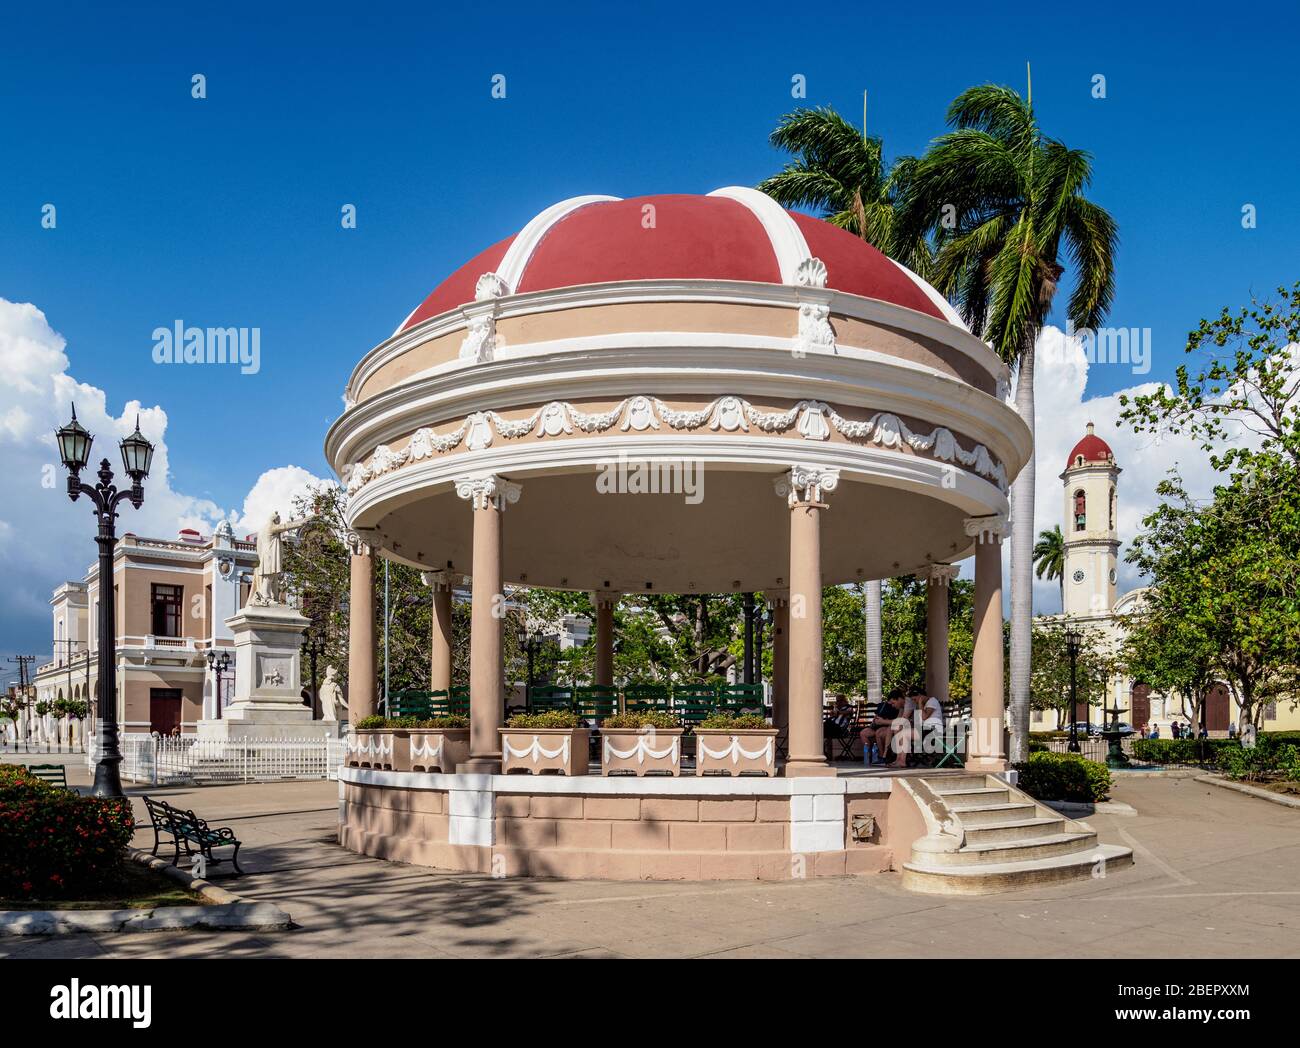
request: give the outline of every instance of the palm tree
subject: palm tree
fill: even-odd
[[[1054,525],[1051,530],[1044,530],[1039,533],[1039,539],[1033,548],[1033,558],[1035,565],[1035,574],[1037,578],[1050,580],[1055,579],[1059,581],[1062,601],[1062,612],[1064,612],[1064,539],[1059,525]]]
[[[882,139],[865,135],[832,108],[799,109],[783,117],[769,138],[773,146],[796,156],[782,171],[761,182],[758,188],[786,208],[811,208],[830,223],[851,232],[925,277],[933,259],[925,230],[918,231],[905,242],[897,240],[897,207],[903,185],[916,161],[910,157],[900,157],[890,169],[885,166]],[[881,654],[882,588],[878,579],[864,586],[867,668],[867,697],[872,704],[881,701]]]
[[[934,238],[935,262],[929,276],[939,291],[955,301],[969,327],[1018,370],[1014,406],[1033,432],[1035,342],[1052,306],[1063,271],[1062,252],[1076,269],[1066,316],[1077,327],[1096,328],[1104,318],[1114,293],[1113,265],[1118,233],[1112,216],[1083,195],[1091,179],[1091,156],[1042,134],[1030,102],[1008,87],[984,85],[965,90],[951,105],[946,118],[953,130],[937,139],[923,157],[908,167],[893,235],[910,243],[927,231]],[[1026,760],[1028,739],[1034,525],[1034,459],[1032,455],[1012,486],[1010,694],[1013,762]]]
[[[811,208],[832,224],[849,231],[924,276],[932,257],[924,229],[904,244],[896,240],[897,208],[901,190],[917,160],[901,156],[890,169],[884,163],[882,139],[866,135],[832,108],[800,109],[784,116],[769,138],[773,146],[796,156],[780,172],[762,181],[757,188],[786,208]]]

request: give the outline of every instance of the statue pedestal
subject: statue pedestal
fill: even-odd
[[[224,621],[233,634],[235,653],[235,678],[234,695],[219,719],[199,720],[197,727],[200,739],[300,739],[323,740],[329,726],[313,720],[312,710],[303,704],[300,685],[302,637],[310,621],[286,605],[250,605]]]

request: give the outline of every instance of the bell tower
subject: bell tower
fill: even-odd
[[[1086,434],[1071,451],[1062,478],[1064,488],[1064,613],[1071,616],[1106,615],[1113,608],[1116,597],[1118,539],[1117,524],[1117,480],[1121,470],[1115,463],[1112,450],[1094,431],[1094,424],[1089,422]]]

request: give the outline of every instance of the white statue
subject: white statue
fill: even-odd
[[[283,593],[282,534],[303,527],[308,518],[282,523],[277,510],[258,533],[256,541],[257,564],[253,571],[252,588],[249,603],[255,605],[284,605]]]
[[[333,665],[325,667],[325,678],[319,690],[319,697],[322,713],[322,720],[328,722],[336,722],[340,719],[339,714],[344,711],[342,690],[337,680],[337,671]]]

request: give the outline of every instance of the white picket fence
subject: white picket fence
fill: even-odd
[[[345,740],[322,735],[320,740],[253,739],[239,740],[201,740],[186,736],[165,738],[133,733],[121,736],[120,743],[123,759],[120,770],[123,780],[154,785],[239,783],[310,779],[335,779],[345,756]],[[93,756],[87,763],[93,766]]]

